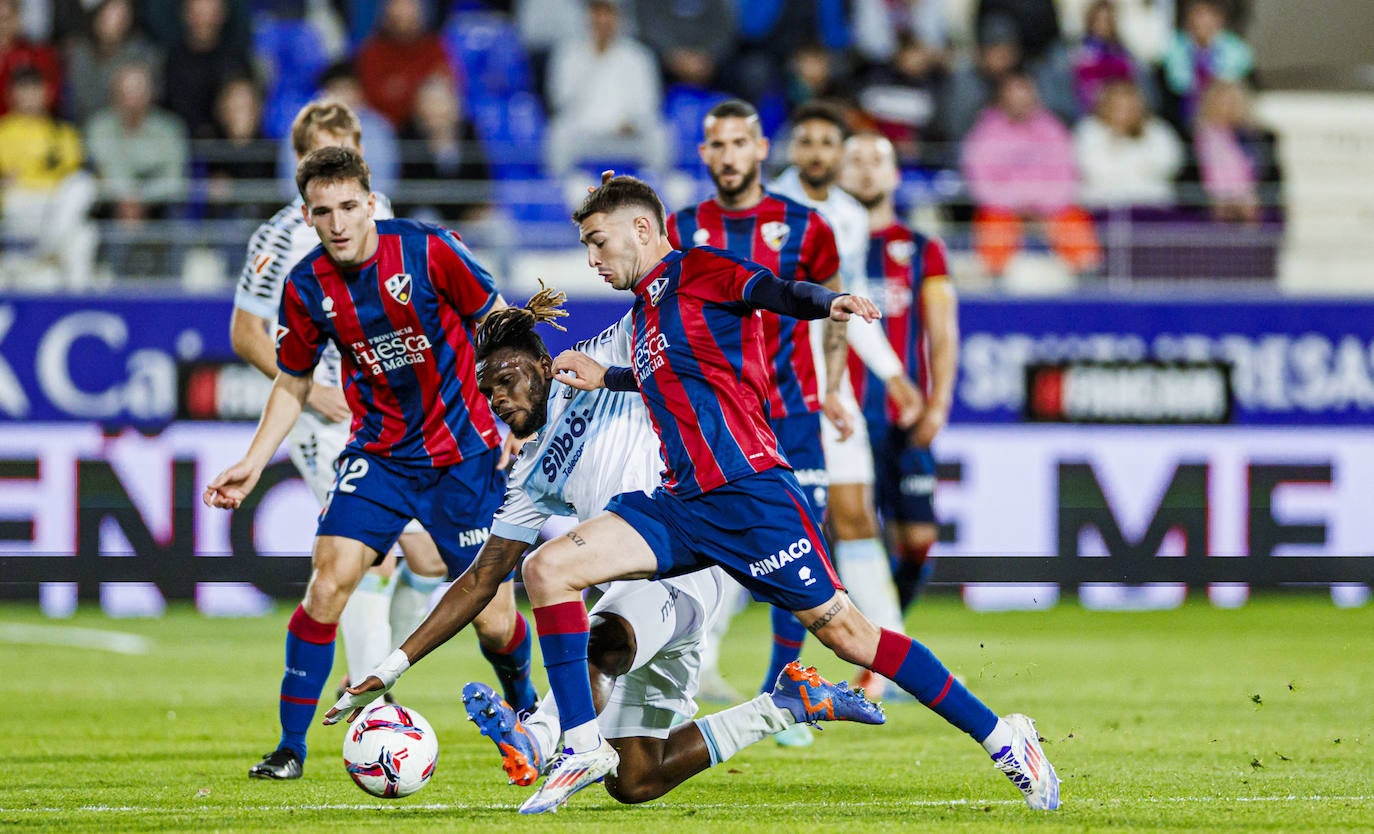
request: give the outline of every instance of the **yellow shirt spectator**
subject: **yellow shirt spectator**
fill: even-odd
[[[6,186],[42,191],[56,188],[64,179],[79,169],[83,161],[83,153],[79,133],[74,127],[50,117],[20,113],[12,113],[0,118],[0,174]]]

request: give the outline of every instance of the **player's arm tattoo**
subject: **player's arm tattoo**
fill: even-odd
[[[823,339],[823,352],[826,370],[827,394],[839,391],[848,357],[847,323],[826,318]]]
[[[824,613],[808,626],[808,630],[814,634],[824,627],[838,615],[843,606],[843,599],[836,599],[835,603]]]
[[[584,539],[574,531],[569,531],[566,535],[576,546],[581,547],[587,545]]]

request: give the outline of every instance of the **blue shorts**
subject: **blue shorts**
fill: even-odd
[[[802,611],[824,604],[842,587],[829,558],[818,519],[791,471],[776,467],[729,483],[708,492],[684,500],[660,486],[652,495],[631,491],[614,497],[605,508],[625,520],[646,540],[658,560],[657,578],[681,575],[717,564],[722,567],[760,599],[791,611]]]
[[[770,425],[778,441],[778,447],[790,464],[797,481],[802,488],[818,517],[824,518],[827,512],[829,479],[821,439],[821,414],[816,412],[770,420]]]
[[[356,539],[381,554],[388,552],[410,519],[418,519],[432,537],[453,579],[469,566],[488,537],[493,515],[504,499],[506,476],[496,465],[500,451],[495,449],[448,467],[428,467],[403,464],[353,449],[345,449],[336,464],[337,474],[319,519],[317,534]]]
[[[912,445],[909,431],[887,422],[869,421],[869,434],[875,466],[875,503],[885,521],[914,524],[937,524],[933,504],[933,496],[936,483],[936,464],[930,449]]]

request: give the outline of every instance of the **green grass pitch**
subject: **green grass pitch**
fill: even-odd
[[[977,746],[917,704],[891,704],[887,727],[833,725],[806,751],[783,750],[767,740],[646,806],[620,806],[594,785],[552,817],[521,818],[513,812],[527,791],[506,785],[493,749],[465,720],[456,694],[465,680],[489,675],[470,634],[461,635],[406,675],[396,694],[430,719],[440,737],[441,755],[435,778],[422,792],[403,800],[375,800],[352,785],[340,765],[341,728],[314,727],[304,780],[288,784],[248,780],[245,769],[276,742],[276,699],[287,607],[264,619],[210,619],[178,607],[160,620],[114,620],[86,609],[67,621],[44,620],[31,605],[0,605],[0,689],[4,750],[0,755],[0,830],[123,831],[525,831],[647,832],[1064,831],[1374,831],[1374,776],[1368,766],[1374,717],[1374,607],[1338,610],[1322,595],[1261,596],[1240,610],[1217,610],[1196,602],[1171,613],[1093,613],[1067,602],[1047,612],[977,614],[948,597],[926,601],[908,618],[908,626],[997,711],[1024,711],[1037,718],[1047,752],[1064,780],[1062,811],[1033,814]],[[756,604],[737,619],[725,648],[726,676],[743,691],[758,685],[768,643],[765,609]],[[147,652],[130,654],[64,645],[84,634],[72,629],[96,629],[146,637]],[[805,657],[834,680],[851,672],[811,642]]]

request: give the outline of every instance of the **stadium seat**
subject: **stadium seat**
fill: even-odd
[[[270,138],[281,138],[289,132],[290,125],[297,111],[315,95],[315,80],[329,63],[329,55],[322,37],[314,25],[306,20],[261,16],[255,22],[253,44],[255,57],[267,68],[262,131]]]
[[[514,24],[500,15],[487,12],[459,11],[452,15],[443,28],[441,36],[445,49],[454,65],[455,75],[462,79],[467,100],[483,97],[503,98],[519,92],[529,92],[532,88],[529,61]]]

